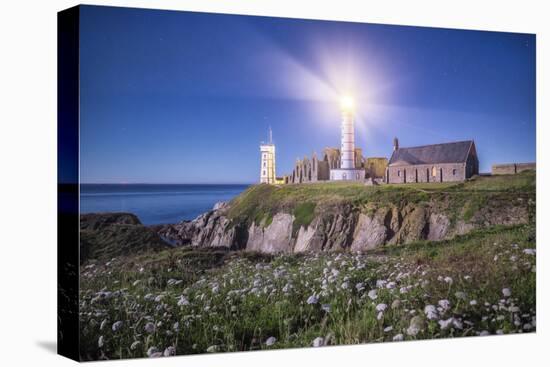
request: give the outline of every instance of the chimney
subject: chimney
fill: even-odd
[[[398,148],[399,150],[399,145],[398,138],[396,137],[394,137],[393,144],[393,149],[395,152]]]

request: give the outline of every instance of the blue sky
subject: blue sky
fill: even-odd
[[[84,6],[81,13],[81,108],[80,113],[81,183],[250,183],[259,181],[259,142],[267,139],[267,130],[271,125],[277,150],[277,174],[290,173],[297,157],[319,153],[327,146],[339,146],[339,94],[353,94],[356,105],[356,146],[361,147],[365,156],[391,156],[393,136],[399,137],[401,147],[470,139],[475,139],[482,171],[488,171],[493,163],[534,161],[536,155],[535,138],[535,35],[276,18]]]

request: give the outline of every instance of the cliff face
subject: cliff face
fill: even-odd
[[[372,187],[331,184],[299,185],[278,188],[261,185],[252,188],[230,203],[199,216],[196,220],[158,227],[158,234],[181,245],[204,247],[219,246],[271,253],[276,252],[329,251],[336,250],[367,251],[384,245],[405,244],[420,240],[437,241],[482,228],[498,225],[509,225],[524,224],[534,220],[535,193],[530,181],[514,186],[515,181],[510,182],[510,187],[498,186],[495,191],[492,184],[498,183],[492,179],[487,181],[459,184],[423,189],[413,187]]]

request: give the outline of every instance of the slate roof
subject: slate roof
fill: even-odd
[[[410,165],[429,164],[452,163],[462,163],[466,162],[470,150],[474,143],[472,139],[467,141],[462,141],[413,147],[403,148],[399,148],[392,153],[389,164],[391,166]]]

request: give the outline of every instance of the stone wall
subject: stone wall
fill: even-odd
[[[536,170],[536,163],[532,162],[527,163],[519,163],[497,164],[493,164],[491,172],[494,176],[495,175],[516,174],[528,170]]]
[[[388,165],[388,159],[384,157],[372,157],[370,158],[366,158],[364,166],[368,177],[377,178],[383,178],[385,175],[386,169]]]

